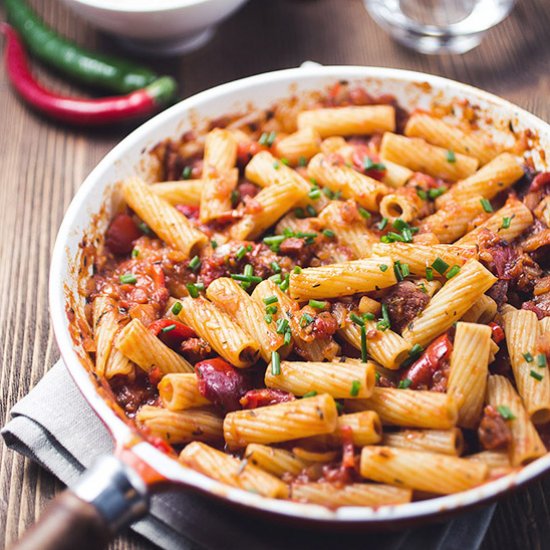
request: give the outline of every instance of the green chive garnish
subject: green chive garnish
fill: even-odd
[[[271,306],[267,306],[265,310],[267,314],[276,314],[278,310],[277,306],[273,305],[269,305]]]
[[[366,361],[367,363],[367,347],[366,328],[363,324],[360,328],[361,351],[361,361],[365,363]]]
[[[305,218],[306,216],[306,214],[303,208],[299,207],[294,210],[294,214],[296,218],[301,219]]]
[[[280,164],[279,161],[274,161],[273,163],[273,167],[276,171],[277,170],[280,168]]]
[[[451,163],[455,163],[456,161],[456,156],[454,152],[455,151],[449,150],[447,151],[447,155],[446,157],[448,162]]]
[[[277,334],[283,334],[287,331],[289,327],[289,323],[287,319],[279,319],[277,322],[276,326],[276,330]]]
[[[273,318],[271,314],[267,313],[264,315],[264,319],[267,324],[270,324],[273,320]]]
[[[377,225],[377,228],[380,230],[384,230],[386,227],[388,223],[388,218],[384,217],[383,217]]]
[[[355,397],[358,395],[360,390],[361,384],[359,380],[353,380],[352,383],[350,391],[350,396]]]
[[[302,272],[302,268],[299,266],[295,266],[293,269],[293,273],[296,274],[300,274]]]
[[[511,217],[503,217],[502,222],[501,228],[503,229],[507,229],[510,227],[511,223]]]
[[[280,375],[281,371],[280,364],[280,356],[278,352],[273,350],[271,360],[271,371],[274,376]]]
[[[306,157],[302,156],[300,156],[298,160],[298,166],[303,167],[304,167],[307,165],[307,161]]]
[[[371,214],[369,211],[362,207],[360,207],[359,206],[358,211],[361,217],[367,220],[371,218]]]
[[[171,310],[171,311],[174,315],[178,315],[181,311],[183,306],[182,306],[181,302],[175,302],[172,307]]]
[[[448,279],[450,279],[457,275],[460,271],[461,270],[460,266],[456,265],[455,265],[447,272],[446,277]]]
[[[189,284],[186,284],[186,287],[190,296],[193,298],[198,298],[199,296],[199,291],[195,285],[191,283],[187,283]]]
[[[288,166],[290,163],[289,159],[285,157],[282,157],[280,160],[282,161],[280,162],[286,166]]]
[[[390,328],[391,324],[388,308],[386,304],[382,304],[381,309],[383,322],[384,321]]]
[[[311,205],[307,205],[306,210],[309,215],[309,216],[313,217],[317,216],[317,212],[313,206]]]
[[[320,198],[321,194],[321,190],[318,188],[312,188],[308,193],[308,197],[313,200],[317,200]]]
[[[409,351],[409,356],[412,357],[416,357],[420,355],[424,350],[424,349],[421,345],[417,344],[414,344],[412,348]]]
[[[239,261],[240,260],[246,255],[247,251],[246,247],[244,246],[240,246],[236,253],[236,257]]]
[[[440,196],[445,193],[446,189],[445,187],[438,187],[440,188],[429,189],[428,194],[430,199],[434,200]]]
[[[263,146],[264,146],[267,144],[268,134],[269,133],[263,132],[260,137],[258,141],[259,144]]]
[[[306,313],[304,313],[301,318],[300,321],[300,327],[304,328],[311,324],[314,320],[314,318],[310,315]]]
[[[309,300],[308,305],[313,308],[316,309],[323,309],[327,307],[328,303],[325,301],[320,301],[312,299],[313,300]]]
[[[217,241],[213,240],[211,242],[211,246],[214,250],[215,249],[219,246],[218,245]]]
[[[530,363],[531,362],[533,361],[533,357],[531,353],[530,352],[526,352],[522,354],[525,360]]]
[[[276,133],[275,131],[271,131],[269,134],[269,135],[266,140],[266,145],[270,147],[272,146],[276,138]]]
[[[541,354],[537,354],[536,360],[538,368],[543,368],[547,367],[547,358],[545,354],[543,353],[539,353]]]
[[[188,266],[192,271],[196,271],[200,266],[201,265],[201,261],[199,257],[198,256],[194,256],[190,261]]]
[[[134,284],[138,281],[135,275],[131,273],[127,273],[120,276],[119,279],[121,284]]]
[[[313,390],[306,393],[302,396],[302,398],[306,398],[313,397],[317,395],[317,391]]]
[[[144,234],[149,235],[153,235],[153,232],[145,222],[140,222],[138,225],[138,227]]]
[[[287,273],[284,279],[280,284],[279,287],[282,291],[286,291],[289,287],[290,275],[288,274]]]
[[[384,264],[380,264],[379,267],[380,271],[384,272],[387,271],[388,267],[388,265]]]
[[[161,332],[166,333],[171,331],[175,329],[176,327],[176,325],[175,324],[171,324],[161,329]]]
[[[394,264],[393,269],[394,267],[394,273],[396,278],[399,282],[403,281],[404,278],[401,269],[401,265],[399,261],[396,261]]]
[[[401,263],[400,265],[401,271],[403,277],[406,277],[410,275],[410,269],[409,264],[405,263]]]
[[[438,256],[432,264],[432,267],[439,273],[440,273],[442,276],[449,267],[449,265],[439,257]]]
[[[284,338],[283,345],[287,345],[290,344],[292,335],[292,334],[289,328],[284,334]]]
[[[367,320],[373,320],[375,319],[375,315],[373,313],[369,312],[363,314],[363,318]]]
[[[501,416],[504,420],[512,420],[516,418],[508,406],[504,405],[499,405],[498,407],[497,405],[497,410]]]
[[[350,315],[350,320],[355,324],[360,326],[364,326],[364,320],[355,313],[353,311]]]
[[[185,166],[182,172],[182,178],[183,180],[187,180],[190,179],[192,172],[192,167],[188,166]]]
[[[258,283],[262,281],[263,280],[262,278],[258,276],[239,274],[231,274],[231,278],[238,281],[252,283]]]
[[[426,191],[421,188],[417,188],[416,190],[418,197],[425,201],[428,199],[428,195]]]
[[[543,375],[542,375],[537,372],[533,370],[530,371],[530,376],[537,380],[537,381],[541,381],[543,379]]]
[[[480,199],[480,202],[484,211],[487,213],[491,213],[493,212],[493,208],[489,200],[485,198],[481,198],[483,199]]]
[[[136,248],[134,248],[131,253],[131,257],[135,259],[136,258],[139,256],[139,250]]]
[[[278,297],[274,295],[270,296],[269,296],[263,299],[264,304],[266,305],[270,305],[275,303],[278,302]]]
[[[429,281],[433,281],[434,277],[433,273],[433,269],[430,267],[426,267],[426,279]]]
[[[410,387],[412,383],[412,380],[406,378],[402,380],[401,380],[398,385],[398,389],[406,389]]]
[[[335,236],[335,232],[329,229],[326,229],[322,231],[323,235],[329,238],[334,238]]]
[[[281,268],[278,263],[274,261],[273,263],[272,261],[270,265],[272,269],[275,273],[279,273],[281,272]]]

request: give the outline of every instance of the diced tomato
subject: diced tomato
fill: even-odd
[[[190,205],[177,204],[175,207],[178,211],[191,220],[197,220],[199,216],[199,207]]]
[[[438,369],[443,361],[449,358],[453,348],[452,344],[447,334],[443,334],[431,343],[418,360],[414,362],[408,370],[403,373],[400,380],[410,380],[410,387],[414,389],[421,385],[428,385],[430,384],[434,374]]]
[[[221,408],[225,411],[231,411],[241,409],[239,399],[251,388],[251,380],[245,373],[237,369],[221,358],[214,358],[201,361],[195,365],[195,370],[198,380],[198,387],[201,394],[206,398]]]
[[[346,468],[355,468],[354,446],[353,443],[353,432],[351,426],[346,425],[341,426],[340,430],[342,441],[342,466]]]
[[[241,406],[246,409],[254,409],[260,407],[267,406],[279,403],[295,400],[295,396],[291,393],[285,391],[273,389],[264,388],[262,389],[254,389],[247,392],[240,400]]]
[[[248,142],[242,142],[238,144],[237,153],[237,158],[239,166],[245,166],[251,159],[254,155],[263,150],[267,150],[267,148],[254,141]]]
[[[179,349],[182,341],[195,337],[196,333],[186,325],[178,321],[169,319],[160,319],[150,324],[148,328],[152,333],[160,338],[166,345],[175,350]]]
[[[505,335],[504,331],[500,325],[494,322],[489,323],[489,325],[492,331],[492,338],[496,344],[501,342],[505,339]]]
[[[159,367],[154,367],[148,374],[149,380],[151,384],[155,387],[158,385],[162,378],[163,374]]]
[[[143,235],[130,215],[126,214],[120,214],[114,218],[106,232],[106,245],[114,254],[121,255],[129,254],[133,247],[133,242],[141,236]]]
[[[530,192],[534,191],[538,191],[542,188],[550,183],[550,172],[541,172],[534,178],[529,188]]]

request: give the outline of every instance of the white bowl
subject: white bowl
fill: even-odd
[[[128,48],[143,53],[153,55],[169,55],[188,52],[205,44],[214,34],[215,26],[243,5],[248,0],[63,0],[73,11],[92,24],[116,37]]]
[[[369,67],[336,66],[299,68],[263,74],[219,86],[187,99],[160,114],[137,129],[110,152],[88,176],[69,207],[58,234],[51,265],[49,296],[53,328],[65,363],[87,400],[111,432],[120,447],[131,448],[133,453],[168,480],[199,490],[222,499],[228,503],[294,520],[355,525],[371,528],[387,525],[408,524],[445,515],[500,496],[514,488],[550,470],[550,454],[543,456],[519,471],[462,493],[396,506],[382,506],[377,508],[345,507],[333,510],[320,506],[264,498],[258,495],[228,487],[183,466],[136,436],[136,432],[115,411],[113,405],[104,398],[96,380],[90,373],[91,363],[80,345],[75,345],[70,333],[66,310],[71,307],[77,316],[83,316],[84,300],[79,293],[82,269],[87,277],[92,265],[81,262],[83,248],[80,244],[86,234],[90,238],[105,232],[111,212],[113,187],[116,182],[137,174],[144,175],[150,168],[147,151],[166,137],[177,139],[199,120],[216,118],[228,113],[243,112],[251,104],[259,108],[267,108],[277,100],[291,94],[323,89],[341,80],[361,81],[373,95],[384,93],[394,94],[404,108],[419,107],[428,109],[432,100],[445,101],[457,98],[466,99],[479,107],[479,112],[489,115],[494,123],[507,127],[511,123],[518,132],[528,128],[539,135],[539,148],[550,150],[550,125],[504,100],[469,86],[431,75],[393,69]],[[538,159],[538,167],[542,169],[547,167]]]

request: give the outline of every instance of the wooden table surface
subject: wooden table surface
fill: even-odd
[[[307,58],[325,64],[377,65],[425,71],[476,85],[510,100],[550,122],[550,39],[550,3],[546,0],[519,0],[513,14],[499,27],[492,30],[479,48],[463,56],[421,56],[397,45],[369,19],[361,0],[251,0],[242,10],[223,23],[211,42],[199,50],[180,58],[152,62],[158,71],[173,74],[179,81],[183,97],[221,83],[260,72],[296,66]],[[58,356],[48,317],[47,285],[50,254],[63,214],[80,183],[106,152],[131,130],[127,128],[87,131],[61,127],[41,119],[23,106],[11,92],[2,66],[0,73],[0,217],[3,237],[0,246],[0,424],[7,422],[10,408],[38,382]],[[0,442],[0,546],[14,540],[37,517],[49,499],[61,488],[61,483],[36,465],[8,450]],[[501,500],[484,543],[484,550],[502,548],[537,549],[550,546],[550,478]],[[59,32],[88,46],[106,51],[116,50],[112,41],[69,13],[58,0],[36,0],[31,3]],[[120,536],[110,548],[127,550],[152,547],[146,541],[128,532]],[[40,77],[62,89],[73,89],[40,69]],[[4,11],[0,5],[0,21]]]

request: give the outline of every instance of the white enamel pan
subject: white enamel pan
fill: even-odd
[[[433,101],[448,103],[460,97],[479,107],[482,114],[490,117],[495,125],[508,128],[511,123],[516,131],[528,128],[540,136],[540,149],[548,148],[550,141],[550,126],[531,114],[495,96],[466,85],[427,74],[374,67],[335,66],[298,68],[262,74],[219,86],[182,101],[139,127],[111,151],[88,176],[71,203],[58,234],[51,265],[49,295],[53,327],[63,360],[82,393],[112,435],[116,449],[114,455],[98,462],[77,486],[56,499],[50,509],[19,543],[20,548],[98,548],[121,527],[147,512],[148,495],[167,486],[200,492],[239,508],[243,514],[260,514],[276,521],[295,522],[318,529],[367,530],[390,528],[435,520],[501,496],[546,472],[550,467],[550,454],[542,457],[517,472],[463,493],[397,506],[383,506],[378,508],[346,507],[334,510],[318,506],[264,498],[258,495],[225,486],[183,466],[141,438],[134,428],[126,422],[110,396],[92,374],[90,362],[70,327],[68,312],[71,308],[77,320],[83,316],[83,300],[78,287],[91,268],[83,259],[83,239],[90,240],[105,230],[112,208],[112,188],[115,183],[134,174],[147,174],[150,164],[147,152],[158,142],[168,137],[178,138],[199,121],[248,110],[251,106],[264,108],[291,94],[323,89],[340,80],[363,82],[371,94],[393,94],[404,108],[420,107],[429,109]],[[538,168],[546,168],[539,157]]]

